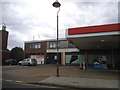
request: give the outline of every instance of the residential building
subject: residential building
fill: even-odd
[[[28,58],[26,57],[36,58],[39,65],[40,64],[56,64],[57,62],[56,58],[57,56],[57,40],[53,39],[51,40],[35,41],[29,41],[25,42],[25,57]],[[71,42],[66,39],[59,39],[58,46],[58,58],[59,64],[66,65],[64,64],[70,63],[70,60],[72,60],[68,57],[71,57],[73,53],[79,53],[79,51]],[[74,63],[76,64],[75,61]]]
[[[78,55],[79,51],[74,45],[74,44],[66,39],[59,39],[58,46],[59,50],[58,48],[59,55],[58,53],[58,58],[59,64],[66,65],[66,64],[70,64],[71,62],[74,64],[78,64],[76,62],[72,62],[71,60],[71,57],[73,54]],[[55,57],[57,57],[57,53],[56,55],[57,51],[57,41],[55,40],[50,40],[52,41],[48,41],[47,44],[47,52],[46,50],[47,56],[47,64],[51,64],[51,62],[55,64],[56,64],[57,60],[56,62]]]
[[[46,54],[46,42],[44,41],[29,41],[25,42],[25,58],[29,57],[34,58],[36,58],[39,65],[40,64],[44,64],[45,62],[45,60],[46,56],[45,58]]]

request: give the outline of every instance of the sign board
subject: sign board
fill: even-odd
[[[44,55],[31,55],[31,58],[35,58],[37,60],[37,64],[44,64]]]

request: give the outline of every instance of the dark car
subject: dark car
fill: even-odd
[[[6,60],[5,61],[5,65],[17,65],[18,63],[18,61],[14,59],[8,59]]]

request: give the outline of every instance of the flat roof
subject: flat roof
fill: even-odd
[[[24,41],[24,43],[32,43],[37,42],[35,43],[40,42],[47,42],[54,41],[58,41],[56,40],[58,39],[49,39],[45,40],[36,40],[28,41]],[[59,38],[59,39],[57,40],[62,41],[67,40],[66,38]]]
[[[67,39],[68,39],[72,42],[73,42],[75,46],[76,46],[80,49],[87,50],[94,50],[98,49],[96,50],[112,49],[119,49],[119,43],[120,31],[119,27],[120,23],[118,23],[114,24],[101,25],[93,26],[81,27],[73,28],[69,28],[67,32]]]

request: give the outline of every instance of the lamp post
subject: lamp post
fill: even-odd
[[[57,1],[59,0],[56,0],[52,5],[54,6],[52,7],[59,8],[59,10],[57,12],[57,77],[59,77],[59,67],[58,54],[58,16],[59,18],[58,13],[59,13],[61,4]]]

